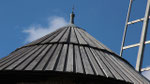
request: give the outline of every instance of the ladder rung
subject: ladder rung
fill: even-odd
[[[136,23],[144,20],[144,18],[140,18],[142,19],[138,19],[127,23],[128,25]]]
[[[136,23],[144,20],[144,18],[140,18],[142,19],[138,19],[127,23],[128,25]],[[150,15],[149,18],[150,20]]]
[[[123,47],[124,50],[129,48],[136,47],[140,45],[140,43],[135,43],[137,44],[134,44],[126,46]],[[150,44],[150,40],[148,41],[146,41],[145,44]]]
[[[149,71],[150,69],[150,67],[146,67],[148,68],[142,68],[141,71]]]
[[[124,50],[130,48],[135,47],[140,45],[141,44],[137,43],[135,44],[134,44],[126,46],[123,47]]]

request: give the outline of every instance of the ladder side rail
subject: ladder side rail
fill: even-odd
[[[125,42],[126,34],[128,26],[129,18],[130,18],[130,14],[132,6],[132,4],[133,0],[130,0],[128,11],[125,25],[124,30],[122,41],[121,50],[120,51],[120,55],[122,58],[123,48]]]
[[[141,72],[141,70],[143,59],[144,51],[145,43],[147,32],[149,19],[150,7],[150,0],[148,0],[147,3],[146,12],[145,10],[145,15],[144,19],[143,26],[141,34],[141,37],[139,49],[137,59],[136,66],[136,70],[140,72]]]

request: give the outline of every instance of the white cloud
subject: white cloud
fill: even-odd
[[[142,74],[143,75],[148,79],[150,80],[150,70],[146,71],[143,71]]]
[[[54,16],[56,17],[50,17],[48,20],[48,27],[43,27],[39,24],[40,25],[35,25],[31,26],[25,30],[23,30],[23,32],[28,34],[27,39],[26,37],[26,42],[30,42],[39,38],[49,33],[54,31],[59,28],[68,24],[68,22],[62,17]]]

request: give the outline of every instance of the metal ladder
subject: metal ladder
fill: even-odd
[[[130,0],[128,11],[127,15],[126,20],[124,31],[122,42],[120,53],[120,55],[122,58],[123,50],[135,47],[139,46],[137,47],[139,47],[137,59],[136,64],[136,70],[140,72],[141,72],[142,62],[143,64],[143,58],[144,52],[145,44],[150,44],[150,40],[148,41],[146,41],[147,32],[149,19],[150,18],[149,14],[150,10],[150,0],[147,0],[147,5],[144,18],[139,19],[129,22],[130,14],[132,6],[133,0]],[[126,35],[128,27],[128,25],[129,25],[140,22],[143,21],[143,26],[141,34],[140,42],[138,43],[126,46],[124,46],[125,42]]]

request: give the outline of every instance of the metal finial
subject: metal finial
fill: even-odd
[[[72,13],[70,15],[70,24],[74,24],[74,16],[75,18],[74,10],[74,6],[73,4]]]
[[[74,11],[74,5],[73,3],[72,12],[73,14]]]

